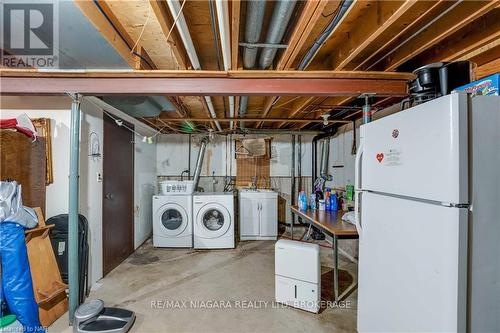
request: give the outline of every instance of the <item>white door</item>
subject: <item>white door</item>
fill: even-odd
[[[223,236],[230,228],[232,223],[230,214],[225,207],[217,203],[209,203],[202,207],[198,212],[196,217],[197,229],[197,236],[205,238],[217,238]]]
[[[451,203],[468,203],[468,171],[467,130],[467,95],[454,93],[428,102],[398,113],[380,119],[362,126],[363,146],[361,188],[366,190]]]
[[[179,235],[185,231],[188,225],[188,216],[184,208],[178,204],[174,203],[167,203],[160,208],[156,213],[155,218],[158,220],[154,222],[157,224],[158,228],[156,228],[159,236],[166,237],[175,237]]]
[[[466,310],[467,238],[467,210],[363,192],[361,198],[361,229],[359,253],[358,332],[450,332],[465,331]]]
[[[259,213],[260,211],[260,236],[270,236],[272,237],[277,236],[277,218],[278,220],[277,211],[277,198],[266,198],[261,200],[257,203],[260,205]]]
[[[258,200],[251,198],[246,198],[242,196],[240,198],[240,234],[243,236],[258,236],[260,232],[260,224],[258,204]]]

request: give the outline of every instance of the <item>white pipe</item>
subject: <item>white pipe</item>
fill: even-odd
[[[224,69],[227,71],[231,69],[231,55],[230,32],[228,0],[215,0],[217,15],[220,38],[222,53],[223,57]],[[234,106],[234,96],[229,96],[229,110],[230,118],[233,118],[235,109]],[[230,129],[233,129],[233,123],[231,120],[230,125]]]
[[[173,17],[178,17],[176,24],[178,30],[189,58],[194,70],[201,70],[201,66],[191,37],[189,31],[185,18],[181,10],[181,6],[178,0],[167,0],[167,3]],[[210,115],[215,119],[217,117],[210,96],[204,96],[205,100],[206,100]],[[219,121],[215,121],[215,125],[219,131],[222,131]]]

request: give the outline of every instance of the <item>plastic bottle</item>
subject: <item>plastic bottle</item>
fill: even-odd
[[[335,194],[332,194],[330,197],[330,203],[331,201],[330,206],[332,211],[337,211],[338,209],[338,202],[337,198]]]
[[[327,211],[331,211],[331,202],[330,198],[331,196],[331,192],[327,190],[325,194],[325,210]]]
[[[299,194],[298,202],[299,206],[299,209],[303,211],[307,210],[308,206],[307,201],[307,197],[304,191],[301,191]]]
[[[315,210],[317,209],[316,194],[314,193],[313,192],[310,196],[310,206],[311,210]]]

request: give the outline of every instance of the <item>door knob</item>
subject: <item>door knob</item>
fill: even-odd
[[[107,193],[106,195],[105,193],[105,198],[111,200],[113,199],[113,194],[111,193]]]

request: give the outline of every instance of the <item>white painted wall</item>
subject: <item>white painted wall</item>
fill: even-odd
[[[2,97],[2,103],[0,113],[0,118],[9,118],[24,113],[33,118],[51,118],[53,157],[54,183],[46,187],[46,218],[68,212],[68,189],[70,129],[70,109],[71,99],[64,97]],[[89,266],[89,281],[91,285],[102,277],[102,182],[98,181],[97,175],[102,173],[103,167],[102,158],[89,158],[89,137],[92,132],[96,133],[101,145],[102,154],[103,124],[103,116],[102,105],[97,106],[85,98],[81,105],[81,121],[80,182],[79,200],[80,208],[80,213],[87,217],[89,224],[90,259]],[[152,234],[152,196],[155,192],[156,180],[156,144],[143,143],[140,138],[136,137],[134,163],[134,244],[136,249]],[[154,131],[145,125],[113,108],[106,108],[107,111],[135,125],[137,131],[145,135],[154,135]]]
[[[181,171],[188,168],[189,135],[175,134],[169,134],[167,135],[160,135],[157,144],[157,167],[158,175],[163,176],[180,176]],[[216,176],[236,175],[236,165],[234,157],[234,142],[239,136],[217,136],[211,140],[207,148],[201,174],[203,176],[211,176],[214,171]],[[291,142],[291,135],[272,135],[273,139],[271,144],[272,156],[270,168],[270,173],[271,177],[291,177],[291,155],[292,151]],[[311,154],[311,147],[312,135],[302,135],[302,177],[311,177],[311,167],[312,163]],[[199,135],[192,135],[191,140],[192,144],[191,149],[191,175],[193,175],[199,148],[199,142],[203,136]],[[246,138],[267,137],[254,135]],[[296,160],[298,163],[298,156]]]

